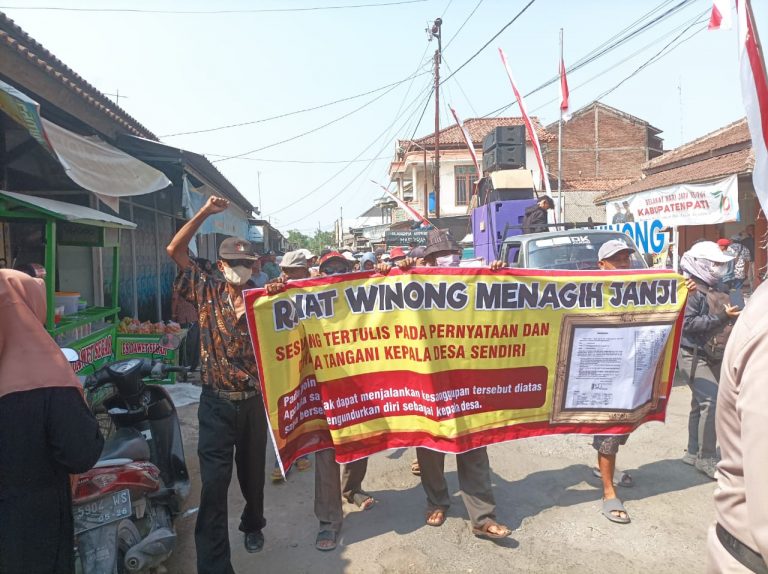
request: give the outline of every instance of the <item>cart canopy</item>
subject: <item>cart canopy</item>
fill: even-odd
[[[137,224],[94,209],[56,200],[0,190],[0,217],[3,213],[9,215],[16,211],[22,213],[38,213],[45,217],[49,217],[74,223],[91,226],[125,229],[135,229]],[[4,210],[2,205],[4,202],[8,204]]]

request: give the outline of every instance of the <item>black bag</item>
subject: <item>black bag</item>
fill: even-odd
[[[721,361],[723,357],[725,348],[729,337],[733,328],[733,323],[729,321],[725,326],[708,339],[704,347],[704,351],[707,358],[714,361]],[[710,314],[715,314],[721,312],[725,307],[731,303],[729,294],[719,291],[713,289],[709,289],[706,296]]]

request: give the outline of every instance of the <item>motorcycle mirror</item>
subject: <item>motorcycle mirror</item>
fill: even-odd
[[[75,349],[69,348],[61,348],[62,353],[69,363],[73,363],[79,361],[79,353]]]
[[[181,342],[180,336],[171,333],[167,333],[162,336],[158,344],[159,347],[170,350],[178,348]]]

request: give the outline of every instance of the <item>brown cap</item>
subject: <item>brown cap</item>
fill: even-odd
[[[234,237],[229,237],[222,242],[219,248],[219,255],[220,259],[231,260],[250,260],[254,261],[259,259],[258,255],[255,254],[250,242],[246,240]]]

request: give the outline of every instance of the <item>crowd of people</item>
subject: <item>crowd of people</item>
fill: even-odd
[[[260,389],[258,370],[248,332],[243,290],[262,284],[269,296],[281,293],[292,281],[347,273],[358,270],[387,274],[395,265],[404,271],[416,266],[461,267],[461,247],[446,232],[430,230],[426,246],[364,254],[359,260],[349,253],[327,249],[317,255],[305,250],[258,256],[245,239],[229,238],[221,243],[215,265],[190,257],[189,242],[206,219],[228,208],[228,201],[214,196],[181,228],[166,249],[181,270],[175,282],[174,310],[180,321],[197,329],[200,353],[190,352],[189,361],[200,363],[202,390],[198,412],[201,495],[195,533],[198,573],[232,573],[227,492],[235,470],[244,502],[239,525],[247,552],[260,552],[264,546],[265,511],[264,492],[268,424]],[[763,556],[768,555],[768,502],[763,477],[768,468],[768,455],[761,438],[768,428],[768,386],[762,384],[763,363],[768,361],[766,344],[768,290],[761,288],[751,296],[745,313],[742,290],[754,254],[743,237],[738,241],[698,241],[680,259],[680,271],[687,279],[688,292],[677,368],[691,391],[688,440],[682,461],[716,481],[716,521],[708,535],[710,572],[768,572]],[[72,516],[68,474],[84,471],[97,461],[103,442],[78,382],[43,326],[45,303],[43,282],[16,271],[0,270],[0,445],[18,444],[11,438],[21,432],[27,439],[22,448],[0,448],[0,572],[67,571],[72,561]],[[314,546],[322,552],[336,549],[342,525],[344,500],[366,511],[376,505],[375,497],[363,489],[368,459],[339,466],[332,448],[315,453],[315,513],[319,524]],[[455,455],[462,498],[475,536],[495,540],[511,535],[511,530],[497,520],[488,449],[482,447]],[[615,487],[632,487],[634,478],[616,469],[616,456],[628,436],[602,435],[592,438],[598,461],[594,471],[603,483],[603,515],[613,523],[630,523],[630,517]],[[444,474],[445,453],[419,447],[410,470],[420,476],[426,498],[425,525],[439,527],[445,522],[451,499]],[[597,268],[607,272],[629,268],[634,248],[620,240],[606,241],[598,251]],[[51,363],[23,359],[31,347],[12,333],[23,328],[40,348],[50,348]],[[309,470],[313,464],[305,457],[295,463],[297,470]],[[36,485],[29,489],[30,464],[35,465]],[[488,265],[496,271],[506,264],[496,260]],[[41,537],[40,528],[48,525],[51,536]],[[49,568],[30,569],[30,564],[48,564]],[[536,207],[546,215],[548,200]],[[282,472],[277,467],[272,478],[282,480]],[[28,507],[39,510],[32,519]]]

